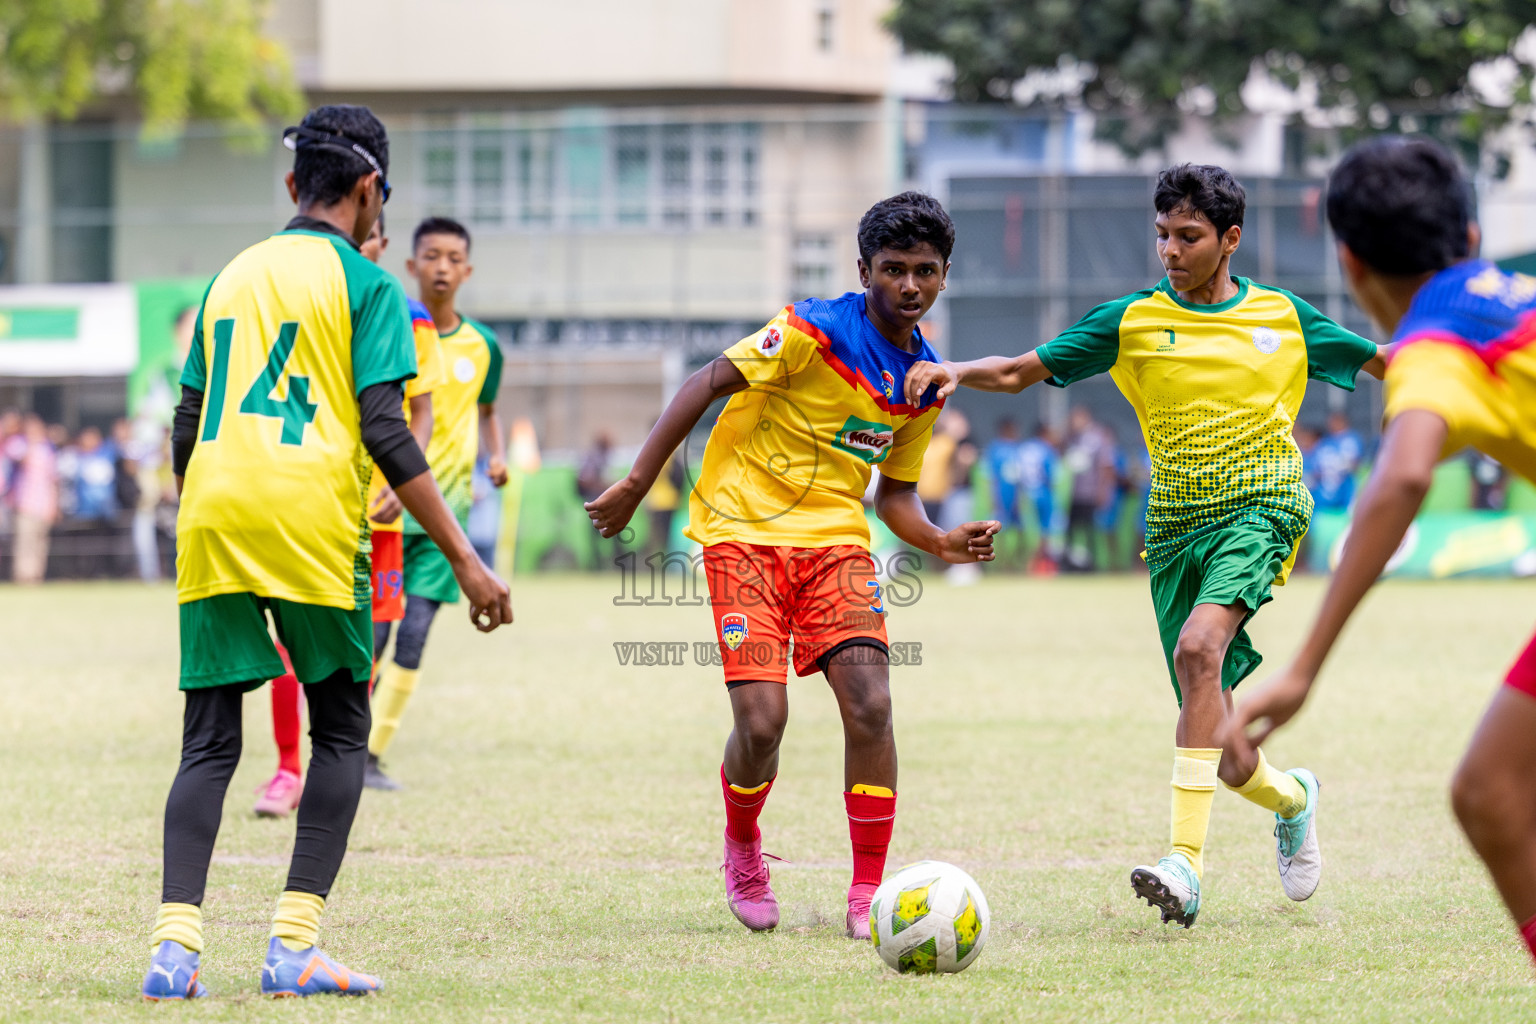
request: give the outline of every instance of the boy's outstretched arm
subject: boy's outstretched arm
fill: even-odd
[[[881,474],[875,496],[875,511],[897,537],[908,544],[953,564],[993,560],[993,536],[1001,527],[997,521],[968,522],[947,533],[935,525],[928,519],[916,492],[916,483],[898,480]]]
[[[1303,707],[1321,667],[1349,617],[1384,570],[1415,517],[1428,490],[1448,432],[1446,421],[1433,412],[1409,409],[1393,419],[1385,433],[1378,461],[1355,509],[1352,528],[1310,633],[1292,662],[1248,695],[1231,719],[1226,744],[1237,751],[1257,746],[1275,729],[1289,721]],[[1250,732],[1250,725],[1261,720],[1262,724]]]
[[[1386,370],[1388,346],[1378,345],[1376,355],[1361,367],[1363,372],[1378,380],[1384,380]]]
[[[946,361],[942,363],[918,362],[907,372],[904,388],[907,403],[916,406],[930,386],[938,385],[937,399],[945,399],[960,385],[981,391],[1017,393],[1027,387],[1049,379],[1052,375],[1036,352],[1032,351],[1013,357],[994,356],[966,362]]]
[[[686,380],[652,429],[629,473],[584,507],[601,535],[606,538],[614,536],[623,529],[671,456],[714,400],[747,389],[749,382],[733,362],[725,356],[719,356]]]

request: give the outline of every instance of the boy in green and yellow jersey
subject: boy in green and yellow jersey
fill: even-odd
[[[985,391],[1017,392],[1040,381],[1061,387],[1107,371],[1137,412],[1153,463],[1145,553],[1166,664],[1180,705],[1172,784],[1172,851],[1156,864],[1132,871],[1133,889],[1169,919],[1190,927],[1199,911],[1203,848],[1217,781],[1276,814],[1277,861],[1284,890],[1292,900],[1306,900],[1315,890],[1322,868],[1315,827],[1317,780],[1307,769],[1279,772],[1257,751],[1221,750],[1220,738],[1233,709],[1230,692],[1261,660],[1243,627],[1288,575],[1312,512],[1312,499],[1302,483],[1302,457],[1291,435],[1309,378],[1352,391],[1359,370],[1381,378],[1385,365],[1377,345],[1339,326],[1290,293],[1229,275],[1229,262],[1241,239],[1245,197],[1242,186],[1220,167],[1180,165],[1160,175],[1155,194],[1157,248],[1167,276],[1156,286],[1096,307],[1067,332],[1024,355],[918,367],[906,377],[909,396],[936,382],[945,396],[959,384]]]
[[[418,280],[422,305],[429,311],[437,329],[443,374],[433,392],[433,427],[427,459],[460,526],[465,526],[473,499],[473,469],[479,447],[483,444],[489,456],[489,476],[497,488],[507,483],[503,430],[493,402],[500,386],[502,356],[494,334],[488,327],[460,315],[455,308],[456,293],[471,274],[469,233],[462,223],[438,216],[421,221],[413,234],[413,253],[406,270]],[[440,604],[457,602],[459,594],[449,563],[418,522],[405,515],[403,555],[406,608],[396,638],[393,660],[381,671],[374,694],[366,783],[370,788],[397,789],[401,787],[381,770],[380,761],[396,734],[406,706],[417,684],[423,647]],[[388,622],[376,625],[375,648],[381,655],[390,630]]]
[[[285,646],[310,708],[312,754],[287,881],[274,917],[259,987],[265,995],[285,996],[376,991],[379,979],[349,970],[316,949],[320,915],[342,860],[362,788],[371,668],[369,537],[363,494],[376,463],[403,504],[448,552],[478,627],[487,632],[512,618],[507,588],[479,560],[440,494],[402,415],[403,386],[417,371],[403,289],[357,251],[387,199],[388,140],[382,125],[365,107],[325,106],[284,134],[297,156],[286,183],[300,213],[282,231],[240,253],[213,279],[198,314],[173,430],[173,460],[179,493],[177,582],[180,607],[181,689],[186,692],[181,762],[165,808],[163,898],[151,937],[153,957],[141,991],[147,1000],[180,1000],[206,994],[199,980],[204,889],[227,787],[241,754],[242,694],[284,671],[267,623]]]

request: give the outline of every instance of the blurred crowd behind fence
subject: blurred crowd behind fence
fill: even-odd
[[[475,273],[461,295],[461,310],[493,326],[507,362],[498,403],[505,423],[522,420],[541,459],[518,474],[514,488],[477,522],[482,544],[501,534],[501,558],[521,571],[605,565],[611,552],[591,541],[579,494],[618,475],[683,377],[795,300],[857,288],[855,225],[869,203],[904,186],[939,195],[955,217],[958,239],[950,281],[924,332],[950,358],[1024,351],[1067,327],[1097,303],[1153,284],[1160,275],[1151,220],[1152,165],[1104,173],[1074,115],[929,103],[794,104],[757,103],[389,113],[394,184],[384,265],[404,279],[412,226],[429,213],[459,217],[473,232]],[[243,141],[211,126],[193,126],[181,140],[149,144],[127,122],[52,126],[46,146],[47,208],[0,203],[0,282],[20,280],[24,254],[3,255],[6,239],[46,239],[46,282],[0,288],[0,505],[0,579],[33,564],[40,518],[50,520],[49,576],[165,574],[174,550],[174,488],[168,486],[164,441],[196,305],[209,279],[235,252],[280,226],[293,212],[281,180],[292,156],[271,140]],[[996,516],[1009,524],[1001,568],[1044,572],[1134,567],[1147,475],[1145,451],[1133,413],[1105,376],[1062,390],[1040,387],[1019,396],[957,394],[924,471],[924,500],[939,521]],[[1242,173],[1250,203],[1234,272],[1289,289],[1353,329],[1373,334],[1346,296],[1320,206],[1322,180],[1306,160],[1284,158],[1267,173]],[[1381,411],[1381,386],[1364,378],[1355,394],[1315,387],[1299,423],[1311,480],[1353,478],[1369,460]],[[1529,489],[1520,483],[1492,488],[1499,501],[1480,501],[1477,480],[1498,470],[1449,463],[1431,506],[1503,519],[1488,537],[1448,541],[1507,571],[1536,560]],[[652,500],[628,544],[639,552],[684,545],[687,478],[677,494]],[[20,133],[0,131],[0,197],[21,195],[5,153],[25,146]],[[1323,566],[1340,509],[1321,500],[1312,561]],[[1503,221],[1536,220],[1536,198],[1505,191],[1498,202]],[[113,500],[98,503],[95,479],[113,464]],[[1530,257],[1502,231],[1509,264],[1526,270]],[[52,452],[53,499],[35,481]],[[696,467],[710,416],[688,447]],[[875,522],[876,546],[894,543]]]

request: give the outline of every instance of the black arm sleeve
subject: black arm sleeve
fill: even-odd
[[[403,412],[403,382],[396,381],[375,384],[365,388],[359,396],[362,442],[391,487],[397,487],[428,471],[427,461],[418,443],[407,427]]]
[[[181,401],[174,413],[172,436],[172,452],[173,470],[176,476],[184,477],[195,445],[204,397],[202,391],[183,385]]]

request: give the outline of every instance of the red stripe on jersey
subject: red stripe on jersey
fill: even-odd
[[[792,306],[786,309],[785,315],[788,323],[816,341],[824,362],[853,388],[864,390],[883,409],[890,413],[915,417],[926,411],[905,403],[894,403],[887,399],[882,389],[876,387],[859,369],[848,366],[833,353],[830,338],[813,324],[796,315]],[[926,408],[942,408],[945,400],[940,400]]]
[[[1423,341],[1433,341],[1461,348],[1476,356],[1490,374],[1496,374],[1498,363],[1512,354],[1536,343],[1536,312],[1529,314],[1509,333],[1485,345],[1477,345],[1458,335],[1447,331],[1428,329],[1410,335],[1393,346],[1393,354],[1412,344]]]

